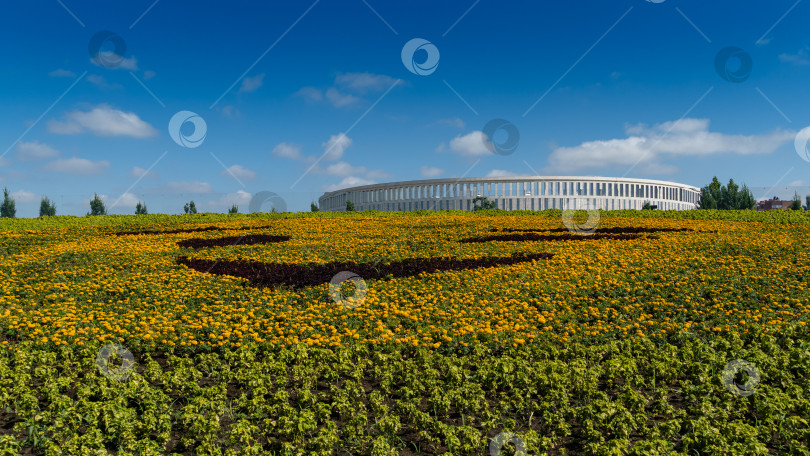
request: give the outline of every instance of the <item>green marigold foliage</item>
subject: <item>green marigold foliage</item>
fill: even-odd
[[[525,447],[527,454],[658,455],[723,455],[810,454],[810,331],[796,323],[775,334],[765,334],[761,325],[743,338],[731,333],[708,337],[683,332],[657,343],[645,338],[563,343],[544,339],[518,347],[478,344],[433,352],[405,346],[355,344],[332,349],[297,346],[281,348],[268,344],[246,344],[238,348],[173,349],[160,351],[130,347],[135,360],[129,375],[106,376],[97,362],[102,343],[58,346],[17,341],[0,312],[0,454],[83,455],[97,454],[140,455],[185,454],[263,455],[358,454],[487,455],[494,441],[504,455]],[[0,230],[18,239],[23,231],[73,228],[92,232],[129,229],[169,229],[185,223],[311,217],[419,217],[418,213],[321,213],[313,214],[214,214],[70,217],[0,220]],[[600,212],[603,217],[717,219],[764,223],[777,232],[790,224],[810,224],[808,211],[626,211]],[[560,219],[560,210],[520,214]],[[512,213],[487,211],[488,218]],[[793,301],[806,304],[806,295],[798,295]]]
[[[103,376],[95,362],[100,346],[44,348],[26,344],[0,350],[0,407],[10,428],[0,439],[0,454],[104,454],[105,449],[116,448],[119,454],[392,454],[486,454],[498,434],[505,455],[524,445],[528,454],[558,453],[565,447],[570,454],[762,454],[810,454],[810,338],[806,329],[794,328],[779,336],[721,337],[705,341],[687,333],[662,346],[646,340],[614,341],[597,346],[545,344],[500,351],[477,346],[464,353],[442,354],[388,347],[351,346],[332,350],[299,346],[288,349],[248,346],[209,353],[138,353],[132,374],[123,383]],[[733,359],[744,359],[757,368],[762,380],[748,397],[732,393],[724,382],[723,369]]]

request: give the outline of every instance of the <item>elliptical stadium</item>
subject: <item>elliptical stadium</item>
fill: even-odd
[[[326,193],[318,199],[320,209],[326,211],[346,211],[347,200],[352,202],[356,210],[399,211],[409,211],[425,209],[436,210],[474,210],[474,198],[482,196],[496,203],[499,210],[590,209],[616,210],[625,209],[642,209],[645,202],[650,202],[653,207],[663,210],[687,210],[696,208],[700,193],[700,188],[674,182],[644,179],[599,177],[553,176],[511,176],[504,177],[429,179],[367,185],[348,188]]]

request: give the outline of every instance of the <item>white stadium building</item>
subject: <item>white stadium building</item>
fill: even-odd
[[[481,195],[497,203],[497,209],[512,210],[581,209],[617,210],[622,209],[641,209],[646,201],[662,210],[687,210],[696,208],[700,193],[700,188],[674,182],[643,179],[627,178],[560,176],[513,176],[505,177],[429,179],[367,185],[348,188],[326,193],[319,198],[320,211],[346,211],[346,201],[351,201],[356,210],[407,211],[424,209],[439,210],[473,210],[473,198]]]

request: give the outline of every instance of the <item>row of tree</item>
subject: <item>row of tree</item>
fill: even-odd
[[[11,218],[16,217],[16,202],[10,195],[8,189],[4,187],[3,196],[3,201],[0,205],[0,217],[6,217]],[[86,215],[90,216],[103,215],[107,214],[106,207],[101,198],[96,193],[90,203],[90,210]],[[39,217],[56,215],[56,205],[47,198],[43,196],[41,202],[39,212]],[[196,203],[192,200],[184,205],[184,212],[187,214],[197,214]],[[139,201],[135,208],[135,215],[144,215],[148,214],[147,207],[143,202]],[[228,211],[229,214],[233,214],[238,213],[238,207],[235,203]]]
[[[715,175],[711,183],[702,188],[698,205],[699,209],[743,210],[748,209],[755,209],[757,202],[750,190],[744,183],[741,189],[731,178],[726,186],[721,184]],[[790,208],[792,210],[810,210],[810,195],[806,195],[805,200],[805,206],[802,206],[800,195],[795,191]]]
[[[0,217],[7,217],[12,218],[16,216],[16,203],[14,199],[10,197],[9,193],[7,188],[4,188],[4,195],[2,204],[0,204]],[[54,203],[50,201],[47,197],[43,197],[41,201],[39,212],[39,216],[52,216],[56,215],[56,207]]]

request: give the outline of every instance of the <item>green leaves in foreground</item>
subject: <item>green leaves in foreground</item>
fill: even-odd
[[[551,454],[810,454],[810,339],[806,329],[792,329],[779,337],[757,336],[744,341],[734,336],[703,341],[688,333],[675,337],[670,343],[658,345],[644,338],[597,345],[540,343],[496,354],[478,345],[465,357],[386,347],[355,346],[334,351],[297,346],[291,349],[262,349],[251,347],[185,356],[134,353],[134,367],[127,379],[105,377],[96,363],[101,347],[61,347],[50,351],[23,345],[0,351],[0,415],[7,433],[0,437],[0,454],[172,454],[398,454],[402,452],[429,454]],[[750,394],[735,393],[729,383]]]

